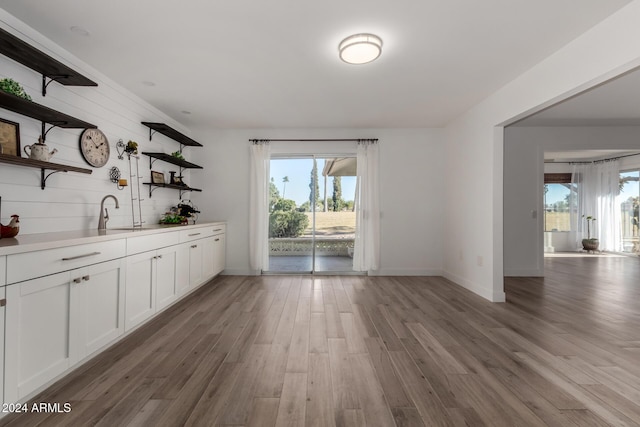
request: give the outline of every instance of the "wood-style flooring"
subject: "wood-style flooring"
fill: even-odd
[[[510,278],[506,282],[507,304],[493,304],[439,277],[277,276],[249,277],[221,276],[36,397],[33,401],[71,403],[71,413],[13,415],[0,420],[0,424],[14,426],[103,426],[405,426],[640,426],[640,259],[587,257],[546,259],[547,278]]]

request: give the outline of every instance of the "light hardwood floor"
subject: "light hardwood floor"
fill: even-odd
[[[461,426],[619,426],[640,424],[640,260],[636,258],[585,258],[546,259],[547,278],[514,278],[506,280],[507,304],[493,304],[438,277],[308,277],[302,276],[220,277],[35,398],[39,402],[70,402],[73,410],[67,414],[29,414],[4,418],[0,424],[15,426],[55,425],[154,426],[206,425],[253,426]]]

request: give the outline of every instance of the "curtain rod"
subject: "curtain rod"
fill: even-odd
[[[624,155],[615,157],[597,160],[589,161],[557,161],[559,162],[553,161],[546,161],[543,163],[556,164],[587,164],[601,162],[605,162],[618,159],[640,155],[640,153],[636,153],[634,154]]]
[[[257,143],[258,142],[378,142],[378,138],[365,138],[363,139],[249,139],[249,142]]]

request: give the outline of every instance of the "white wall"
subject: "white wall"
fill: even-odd
[[[199,175],[194,175],[194,182],[206,190],[201,194],[194,194],[194,199],[206,219],[224,219],[228,220],[227,237],[227,274],[252,274],[249,265],[248,209],[249,205],[249,139],[326,138],[378,138],[380,143],[381,237],[381,253],[380,270],[374,274],[427,275],[438,275],[442,274],[443,210],[446,184],[442,178],[444,174],[442,131],[437,129],[409,129],[401,130],[379,129],[344,129],[230,130],[196,129],[197,138],[210,140],[204,151],[204,171]],[[347,143],[290,143],[292,153],[337,154]],[[273,143],[272,151],[289,151],[281,144]]]
[[[448,125],[446,129],[448,200],[446,213],[444,266],[445,276],[492,301],[504,301],[503,256],[503,139],[502,126],[569,97],[640,65],[640,44],[636,43],[640,36],[640,0],[635,0],[514,80]]]
[[[640,152],[640,127],[510,127],[505,129],[504,158],[504,272],[506,276],[540,276],[544,275],[542,242],[544,226],[543,221],[543,194],[544,172],[572,172],[569,164],[544,164],[544,152],[607,149],[634,150]],[[557,251],[575,250],[575,245],[568,240],[568,233],[552,233],[553,245]],[[624,165],[638,164],[638,158],[627,158],[622,160]],[[532,220],[528,214],[533,208],[539,213],[537,220]]]
[[[51,160],[58,163],[92,169],[92,175],[73,173],[56,173],[47,180],[45,191],[40,189],[40,169],[0,164],[0,196],[2,200],[1,223],[7,223],[11,214],[20,214],[21,234],[95,228],[97,224],[100,200],[107,194],[114,194],[120,200],[120,209],[116,210],[112,200],[107,201],[111,218],[108,227],[131,224],[131,205],[129,188],[119,191],[109,180],[109,169],[116,165],[123,174],[128,174],[128,163],[124,160],[118,160],[115,145],[119,139],[138,141],[141,151],[161,151],[169,153],[178,150],[179,144],[157,133],[150,143],[148,130],[140,121],[165,122],[188,134],[186,129],[156,109],[112,81],[4,11],[0,9],[0,26],[98,83],[98,87],[81,87],[63,86],[54,82],[49,85],[46,98],[41,96],[41,75],[17,62],[0,55],[0,78],[10,77],[22,84],[35,102],[97,125],[106,135],[110,142],[112,156],[106,166],[97,169],[90,166],[82,159],[79,149],[80,129],[53,129],[47,135],[46,142],[50,149],[57,148],[58,152]],[[165,210],[179,201],[177,190],[157,189],[150,200],[147,186],[141,189],[144,197],[142,211],[146,221],[156,223]],[[40,133],[41,122],[4,110],[0,110],[0,117],[20,124],[21,147],[35,143]],[[139,161],[143,181],[149,182],[149,159],[143,155]],[[177,169],[166,163],[156,162],[153,170],[164,172]],[[196,151],[187,149],[184,153],[188,160]]]

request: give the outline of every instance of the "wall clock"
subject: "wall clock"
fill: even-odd
[[[85,161],[92,166],[97,168],[103,166],[108,162],[110,155],[110,148],[108,140],[102,131],[96,128],[97,129],[85,129],[80,136],[80,150]]]

